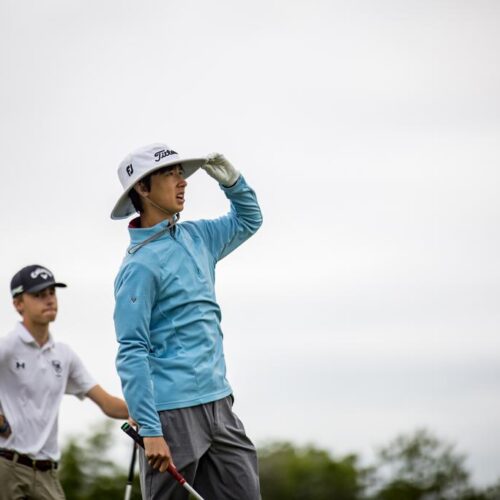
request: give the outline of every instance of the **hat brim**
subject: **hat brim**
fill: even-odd
[[[41,283],[32,287],[27,290],[25,290],[21,293],[36,293],[41,291],[47,288],[54,287],[59,287],[63,288],[68,286],[67,285],[63,283],[57,282],[51,282],[47,283]],[[22,294],[20,293],[21,294],[16,294],[18,295]]]
[[[170,161],[154,167],[147,171],[140,177],[136,180],[135,184],[148,175],[159,169],[169,166],[180,164],[182,165],[184,172],[184,178],[187,178],[197,171],[200,167],[206,163],[206,158],[193,158],[189,159],[178,159]],[[137,213],[129,197],[129,193],[133,187],[133,185],[127,188],[116,203],[111,213],[111,219],[117,220],[126,218],[135,213]]]

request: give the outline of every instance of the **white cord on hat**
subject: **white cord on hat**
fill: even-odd
[[[159,210],[165,214],[171,217],[172,216],[171,212],[168,211],[159,205],[154,202],[148,197],[145,196],[141,194],[140,195],[142,198],[144,200],[151,204],[151,205]]]

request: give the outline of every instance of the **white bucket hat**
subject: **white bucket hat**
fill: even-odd
[[[118,168],[118,177],[124,189],[124,191],[115,205],[111,213],[111,218],[116,220],[126,218],[136,212],[134,207],[129,197],[129,193],[135,184],[143,178],[154,171],[169,165],[181,164],[184,171],[184,178],[187,178],[206,162],[206,158],[198,158],[182,159],[179,154],[166,145],[161,143],[155,143],[143,147],[127,155]]]

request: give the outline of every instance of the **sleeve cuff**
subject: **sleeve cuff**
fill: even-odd
[[[163,433],[161,427],[156,427],[152,428],[148,427],[140,427],[139,430],[139,434],[143,437],[163,437]]]
[[[240,174],[236,182],[232,185],[228,187],[221,184],[220,185],[221,188],[225,193],[230,194],[238,190],[238,189],[241,185],[246,183],[245,182],[243,176]]]
[[[77,398],[83,401],[87,396],[88,392],[92,389],[97,385],[98,385],[96,381],[92,379],[90,379],[81,391],[82,392],[76,393],[74,394]]]

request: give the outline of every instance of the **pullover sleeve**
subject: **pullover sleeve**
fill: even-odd
[[[158,289],[157,281],[152,270],[145,265],[135,262],[129,262],[120,272],[115,282],[115,310],[114,315],[115,329],[119,346],[116,361],[117,370],[121,380],[123,393],[132,417],[140,426],[140,434],[145,437],[162,435],[162,430],[154,399],[154,393],[148,357],[151,350],[150,333],[150,321],[153,307],[155,303]]]
[[[239,179],[233,186],[229,187],[220,186],[231,203],[231,208],[229,213],[222,217],[216,219],[199,221],[199,227],[207,245],[216,261],[222,259],[244,242],[258,230],[262,223],[262,216],[255,192],[246,182],[244,178],[240,175]]]

